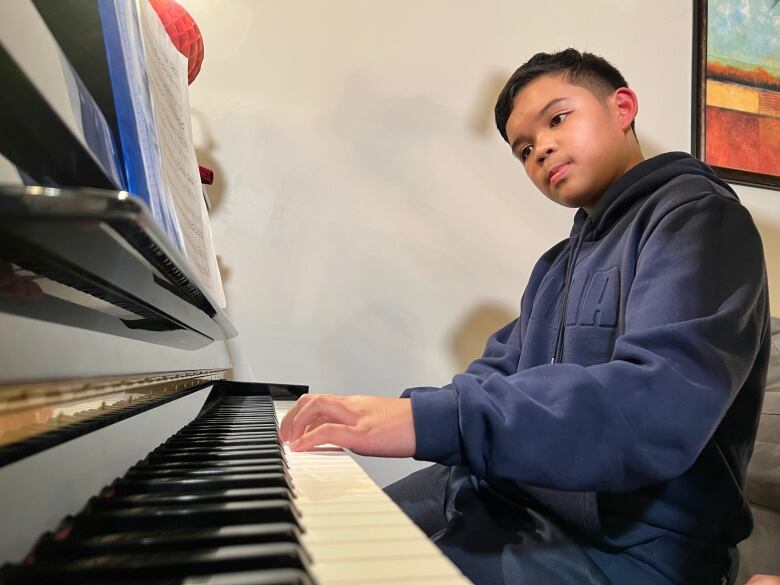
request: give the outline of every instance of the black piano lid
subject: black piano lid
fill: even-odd
[[[157,224],[143,202],[126,192],[91,189],[0,186],[0,310],[32,318],[64,324],[183,349],[197,349],[217,340],[233,337],[238,334],[221,309],[190,269],[188,263]],[[41,294],[41,286],[20,289],[12,284],[30,273],[33,282],[52,283],[59,294]]]

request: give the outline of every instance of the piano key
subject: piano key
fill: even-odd
[[[266,523],[198,529],[176,529],[157,531],[111,533],[79,539],[71,535],[69,526],[55,534],[47,533],[36,546],[35,558],[78,557],[94,555],[122,553],[138,553],[151,550],[158,551],[204,548],[217,548],[221,546],[281,542],[301,543],[299,528],[292,524],[284,523]]]
[[[314,585],[306,573],[298,570],[282,569],[273,569],[275,570],[258,571],[212,575],[206,575],[190,578],[186,578],[182,581],[174,583],[170,581],[144,581],[145,585]]]
[[[94,583],[113,579],[123,581],[151,578],[173,578],[220,572],[286,568],[305,569],[309,562],[306,552],[298,545],[291,543],[271,543],[267,544],[227,546],[215,549],[120,555],[107,555],[64,561],[44,561],[31,565],[6,566],[2,572],[3,582],[12,585],[19,583],[41,583],[52,582],[68,584]]]
[[[281,499],[292,501],[293,497],[291,491],[285,488],[259,488],[255,489],[229,490],[196,493],[184,495],[173,495],[150,493],[125,496],[106,495],[93,497],[89,500],[87,505],[89,509],[100,510],[128,508],[143,506],[186,506],[192,504],[219,503],[273,499]]]
[[[339,448],[309,452],[292,452],[285,447],[290,473],[295,483],[296,502],[301,512],[306,531],[301,538],[311,552],[314,562],[310,570],[321,585],[369,583],[464,583],[468,582],[435,546],[398,508],[347,453]],[[277,414],[281,420],[286,409],[278,405]]]
[[[183,432],[189,432],[198,430],[209,431],[233,431],[237,432],[241,431],[252,432],[268,431],[273,429],[278,422],[272,419],[267,420],[241,423],[239,422],[215,421],[192,423],[184,427]]]
[[[318,585],[462,584],[467,582],[458,571],[365,473],[346,452],[333,446],[306,453],[293,453],[278,441],[277,423],[293,403],[272,402],[266,397],[227,397],[163,443],[94,498],[81,513],[66,520],[56,534],[42,539],[31,555],[27,573],[10,571],[17,583],[52,582],[98,583],[116,579],[154,583],[268,584],[279,584]],[[247,552],[271,543],[293,545],[312,562],[292,572],[266,568],[259,571]]]
[[[239,461],[226,461],[216,465],[205,466],[196,464],[189,467],[172,463],[170,466],[152,465],[141,467],[135,467],[126,473],[125,477],[129,479],[152,479],[198,477],[213,477],[231,475],[270,473],[281,473],[286,474],[286,465],[282,462],[271,461],[259,465],[255,464],[243,464]]]
[[[210,461],[224,459],[248,459],[252,460],[275,459],[279,459],[283,458],[281,449],[277,448],[264,448],[239,451],[235,451],[226,453],[215,451],[208,451],[200,453],[178,453],[174,451],[158,451],[156,450],[149,454],[147,460],[151,462],[180,461],[184,460],[203,461]]]
[[[275,438],[274,439],[258,441],[252,441],[248,447],[244,444],[236,445],[217,445],[213,444],[208,446],[184,444],[164,444],[153,452],[159,454],[168,452],[185,453],[219,453],[244,452],[256,449],[275,449],[281,453],[279,440]]]
[[[146,491],[187,493],[208,490],[271,487],[290,487],[287,475],[283,473],[253,473],[244,475],[238,474],[208,478],[204,477],[179,479],[164,479],[166,478],[144,480],[118,479],[112,484],[120,493],[142,493]]]
[[[428,579],[436,577],[443,577],[451,579],[453,583],[469,583],[463,577],[458,578],[451,565],[442,562],[442,554],[420,557],[392,557],[364,559],[333,560],[321,563],[312,563],[311,570],[318,582],[322,585],[345,582],[372,583],[380,582],[405,583],[412,579]]]
[[[189,433],[185,435],[174,435],[164,444],[171,445],[181,442],[190,441],[209,444],[215,444],[236,442],[243,441],[250,441],[256,439],[262,440],[265,439],[274,439],[278,440],[278,432],[258,431],[259,432],[237,433],[211,432],[205,432]]]
[[[189,438],[171,438],[163,444],[168,447],[191,446],[232,446],[262,444],[268,443],[279,444],[278,433],[267,433],[267,434],[255,436],[246,436],[242,438],[223,438],[194,436]],[[226,437],[234,437],[231,435],[226,435]]]
[[[223,459],[204,462],[194,461],[178,461],[162,463],[154,463],[145,459],[132,466],[129,471],[153,471],[199,469],[224,469],[228,470],[235,467],[258,466],[268,466],[272,468],[278,468],[287,469],[286,460],[282,459],[278,460],[264,460],[258,463],[241,459]]]
[[[251,524],[267,522],[285,522],[300,525],[300,513],[291,501],[278,499],[218,504],[208,504],[174,508],[148,506],[129,509],[105,511],[103,510],[87,511],[73,518],[73,531],[79,534],[95,534],[125,531],[134,531],[189,527],[198,528],[231,524]]]

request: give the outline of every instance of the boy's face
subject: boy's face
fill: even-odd
[[[567,207],[582,207],[589,211],[598,201],[606,189],[630,167],[631,154],[626,145],[626,135],[612,94],[604,100],[600,99],[587,88],[571,84],[560,73],[539,76],[515,95],[513,110],[506,124],[507,135],[514,154],[522,163],[529,177],[539,190],[552,200]]]

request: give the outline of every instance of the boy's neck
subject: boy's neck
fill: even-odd
[[[627,162],[622,172],[615,180],[616,181],[626,173],[633,168],[645,160],[645,159],[637,142],[636,147],[631,149]],[[601,196],[594,205],[581,208],[589,215],[594,207],[596,206],[601,199]]]

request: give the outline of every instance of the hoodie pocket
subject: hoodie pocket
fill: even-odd
[[[604,363],[610,360],[614,345],[618,321],[620,282],[618,266],[601,271],[578,271],[574,273],[570,287],[570,299],[567,306],[564,353],[564,361],[585,366]]]

